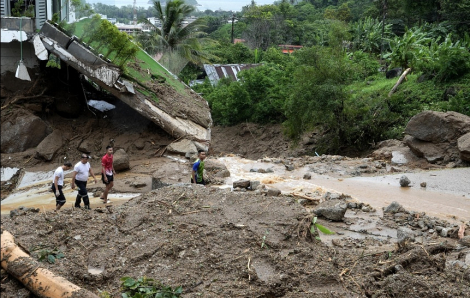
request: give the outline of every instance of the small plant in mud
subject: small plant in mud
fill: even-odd
[[[328,235],[335,234],[335,233],[324,226],[317,223],[317,217],[313,217],[312,222],[310,229],[310,232],[315,238],[316,239],[321,241],[321,239],[318,231],[320,231],[323,233]]]
[[[269,234],[268,230],[266,230],[265,234],[262,239],[261,248],[269,248],[266,244],[265,242],[268,234]]]
[[[122,295],[121,293],[122,298],[176,298],[180,297],[183,291],[181,286],[174,289],[170,286],[165,285],[159,281],[156,281],[150,278],[142,277],[136,280],[130,277],[123,277],[121,279]]]
[[[57,249],[50,250],[52,249],[42,249],[37,253],[38,255],[38,260],[41,261],[46,261],[52,264],[54,264],[57,258],[58,259],[62,258],[65,256],[62,251],[61,251]]]

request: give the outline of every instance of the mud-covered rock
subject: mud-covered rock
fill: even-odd
[[[461,159],[466,161],[470,161],[470,133],[467,133],[459,138],[457,143],[458,149],[460,153],[460,157]]]
[[[241,180],[234,181],[233,184],[233,188],[248,188],[250,185],[250,180],[245,179],[241,179]]]
[[[410,135],[420,140],[435,143],[440,143],[455,140],[464,134],[470,132],[470,117],[456,112],[445,112],[425,111],[418,114],[411,118],[406,127],[405,133]]]
[[[267,191],[266,195],[269,196],[278,196],[282,193],[281,192],[279,189],[275,188],[268,188]]]
[[[384,209],[384,213],[396,213],[405,211],[405,210],[402,205],[395,201],[394,200],[391,204]]]
[[[403,175],[402,177],[401,175],[399,182],[401,187],[408,187],[410,185],[411,181],[407,176]]]
[[[408,240],[410,241],[414,241],[416,235],[414,231],[408,228],[404,227],[399,227],[397,230],[397,238],[399,243],[401,243]]]
[[[329,200],[331,201],[326,201],[320,204],[314,211],[318,216],[321,216],[333,221],[342,221],[346,212],[347,208],[347,204],[340,200]]]
[[[187,139],[183,139],[183,140],[169,144],[167,148],[168,151],[180,154],[185,154],[189,152],[191,153],[195,153],[198,151],[195,145],[192,141]]]
[[[129,158],[127,154],[124,149],[118,149],[114,154],[113,165],[115,170],[118,171],[122,171],[130,169]]]
[[[46,123],[38,117],[29,113],[24,113],[15,119],[7,121],[2,120],[1,129],[1,153],[9,153],[22,152],[27,149],[36,147],[49,133]]]
[[[89,139],[83,139],[80,143],[77,148],[77,150],[84,153],[89,154],[92,152],[93,152],[94,147],[94,143],[93,140]]]
[[[48,161],[52,160],[54,156],[57,152],[63,145],[63,132],[58,130],[55,130],[50,134],[37,146],[36,151],[37,156],[47,161]]]

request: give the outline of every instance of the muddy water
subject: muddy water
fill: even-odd
[[[407,209],[422,212],[452,221],[470,220],[470,168],[450,169],[417,173],[410,173],[406,174],[412,182],[411,187],[404,188],[399,186],[399,179],[403,174],[375,177],[335,178],[310,172],[312,180],[302,180],[303,175],[309,171],[308,166],[287,172],[283,164],[268,163],[248,160],[237,157],[225,157],[220,159],[227,167],[231,173],[231,177],[226,182],[227,186],[241,178],[260,181],[265,184],[279,189],[284,193],[289,193],[300,191],[305,193],[319,191],[333,191],[348,194],[360,201],[367,203],[378,209],[387,206],[393,201],[397,201]],[[272,169],[274,173],[259,173],[249,172],[253,169]],[[426,182],[426,188],[420,187],[420,182]]]
[[[51,191],[50,193],[51,178],[54,172],[51,171],[47,172],[25,172],[15,192],[10,195],[1,202],[1,214],[8,214],[12,210],[21,206],[39,208],[42,210],[51,210],[55,209],[55,197]],[[65,207],[71,207],[74,203],[78,193],[77,189],[73,190],[70,188],[71,182],[71,178],[64,179],[65,186],[63,190],[65,196],[67,200]],[[108,196],[109,200],[115,205],[121,204],[138,195],[130,193],[128,194],[113,193]],[[93,193],[89,192],[91,206],[94,207],[103,206],[102,200],[93,197]],[[90,179],[88,186],[93,187],[94,185]],[[66,171],[65,175],[72,172],[70,171]],[[10,169],[7,173],[11,172]]]

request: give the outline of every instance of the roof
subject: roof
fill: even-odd
[[[226,65],[218,64],[204,64],[204,68],[206,73],[210,80],[212,85],[215,85],[222,78],[226,78],[230,77],[234,81],[238,80],[238,74],[240,71],[256,67],[262,64],[224,64]]]

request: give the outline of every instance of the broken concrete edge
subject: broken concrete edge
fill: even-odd
[[[2,229],[1,238],[1,267],[17,279],[32,292],[40,297],[51,298],[72,298],[77,297],[98,298],[98,296],[76,285],[44,268],[41,268],[39,263],[26,253],[20,249],[16,243],[12,234]]]

